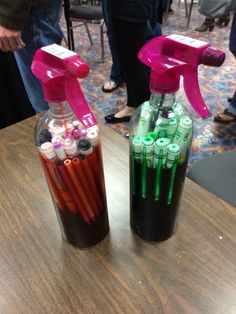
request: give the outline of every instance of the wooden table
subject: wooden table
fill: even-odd
[[[1,153],[0,172],[0,190],[1,194],[0,215],[0,313],[105,313],[151,313],[178,313],[231,314],[236,313],[236,209],[210,194],[192,182],[186,180],[177,232],[173,237],[163,243],[149,243],[134,235],[129,226],[128,175],[128,141],[110,129],[101,126],[102,141],[110,225],[110,233],[101,243],[88,249],[78,249],[62,240],[57,219],[34,145],[33,132],[35,116],[0,131],[0,149]]]

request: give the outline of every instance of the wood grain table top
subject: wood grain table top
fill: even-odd
[[[38,157],[34,142],[34,127],[37,116],[0,130],[0,191],[1,195],[0,208],[0,313],[117,313],[159,313],[177,313],[232,314],[236,313],[236,209],[206,191],[186,178],[177,231],[169,240],[159,243],[146,242],[132,232],[129,225],[128,141],[107,127],[101,126],[101,133],[110,226],[110,231],[107,237],[96,246],[84,249],[74,247],[63,240],[56,215]]]

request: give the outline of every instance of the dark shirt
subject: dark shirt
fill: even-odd
[[[154,7],[156,3],[156,0],[110,0],[109,6],[109,10],[112,17],[117,19],[131,22],[142,23],[146,23],[149,18],[151,17],[153,10]]]

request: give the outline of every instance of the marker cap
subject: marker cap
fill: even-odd
[[[78,154],[78,150],[77,148],[76,141],[70,138],[69,138],[65,139],[65,140],[63,144],[64,149],[67,155],[72,156],[74,156]]]
[[[50,142],[47,142],[43,143],[40,147],[41,150],[46,157],[48,159],[52,159],[57,156],[56,155],[56,154],[52,143]]]
[[[92,146],[88,139],[84,138],[80,139],[77,145],[78,145],[78,148],[80,152],[81,153],[85,155],[87,155],[91,153],[92,153],[93,149],[92,150]]]

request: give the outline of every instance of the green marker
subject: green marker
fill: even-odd
[[[145,147],[145,150],[147,166],[150,168],[153,166],[153,162],[154,146],[154,142],[153,138],[149,137],[144,137],[142,143],[143,147],[143,151]]]
[[[170,119],[168,118],[166,118],[162,116],[161,117],[160,116],[156,122],[156,125],[154,131],[157,135],[158,138],[161,138],[166,136],[166,131],[169,125],[170,121]]]
[[[178,165],[178,161],[180,152],[180,148],[179,145],[175,144],[169,144],[168,147],[167,158],[166,167],[169,169],[171,169],[170,173],[170,177],[168,183],[168,189],[166,203],[169,204],[172,202],[173,195],[174,189],[174,184],[176,172]]]
[[[142,158],[141,177],[141,197],[145,199],[146,198],[147,188],[147,169],[146,152],[146,148],[144,145],[143,149]]]
[[[182,163],[185,161],[188,147],[190,142],[193,130],[193,123],[191,119],[187,116],[182,116],[184,117],[181,117],[178,125],[176,131],[173,141],[175,143],[179,145],[180,147],[180,163]]]
[[[134,136],[133,140],[132,141],[132,146],[134,154],[135,159],[137,162],[141,162],[142,156],[142,151],[143,143],[142,145],[143,139],[143,137],[139,136]]]
[[[184,110],[182,105],[178,103],[175,103],[173,111],[174,115],[174,116],[177,120],[181,119],[179,118],[184,115]]]
[[[135,196],[136,189],[135,186],[136,182],[135,177],[135,161],[141,163],[142,157],[142,149],[143,143],[142,145],[143,137],[138,136],[134,136],[132,141],[132,145],[131,150],[132,150],[131,155],[131,162],[132,180],[132,192]]]
[[[135,135],[142,136],[146,136],[149,130],[150,124],[150,117],[151,117],[149,101],[146,101],[143,105],[140,115],[137,131],[137,134]]]
[[[170,139],[166,138],[159,138],[161,139],[157,139],[154,146],[154,153],[153,164],[153,168],[156,168],[158,163],[160,159],[160,154],[162,154],[161,160],[163,165],[165,164],[167,156],[167,152],[168,148],[167,147],[170,142]]]
[[[134,148],[132,145],[131,150],[131,168],[132,180],[131,178],[132,182],[132,193],[134,196],[136,191],[135,186],[136,182],[135,177],[135,155]]]
[[[168,145],[170,141],[169,139],[165,138],[160,138],[155,142],[154,153],[154,166],[156,169],[155,185],[154,190],[154,198],[155,200],[159,200],[160,199],[161,191],[161,186],[163,174],[163,168],[166,161],[167,155]]]
[[[142,176],[141,183],[141,194],[142,198],[146,198],[147,190],[147,167],[152,167],[153,159],[154,144],[154,140],[150,137],[144,137],[143,141],[142,158],[142,169],[141,178]]]
[[[177,128],[178,122],[176,118],[171,118],[169,124],[169,125],[166,130],[166,137],[172,139],[174,136]]]

